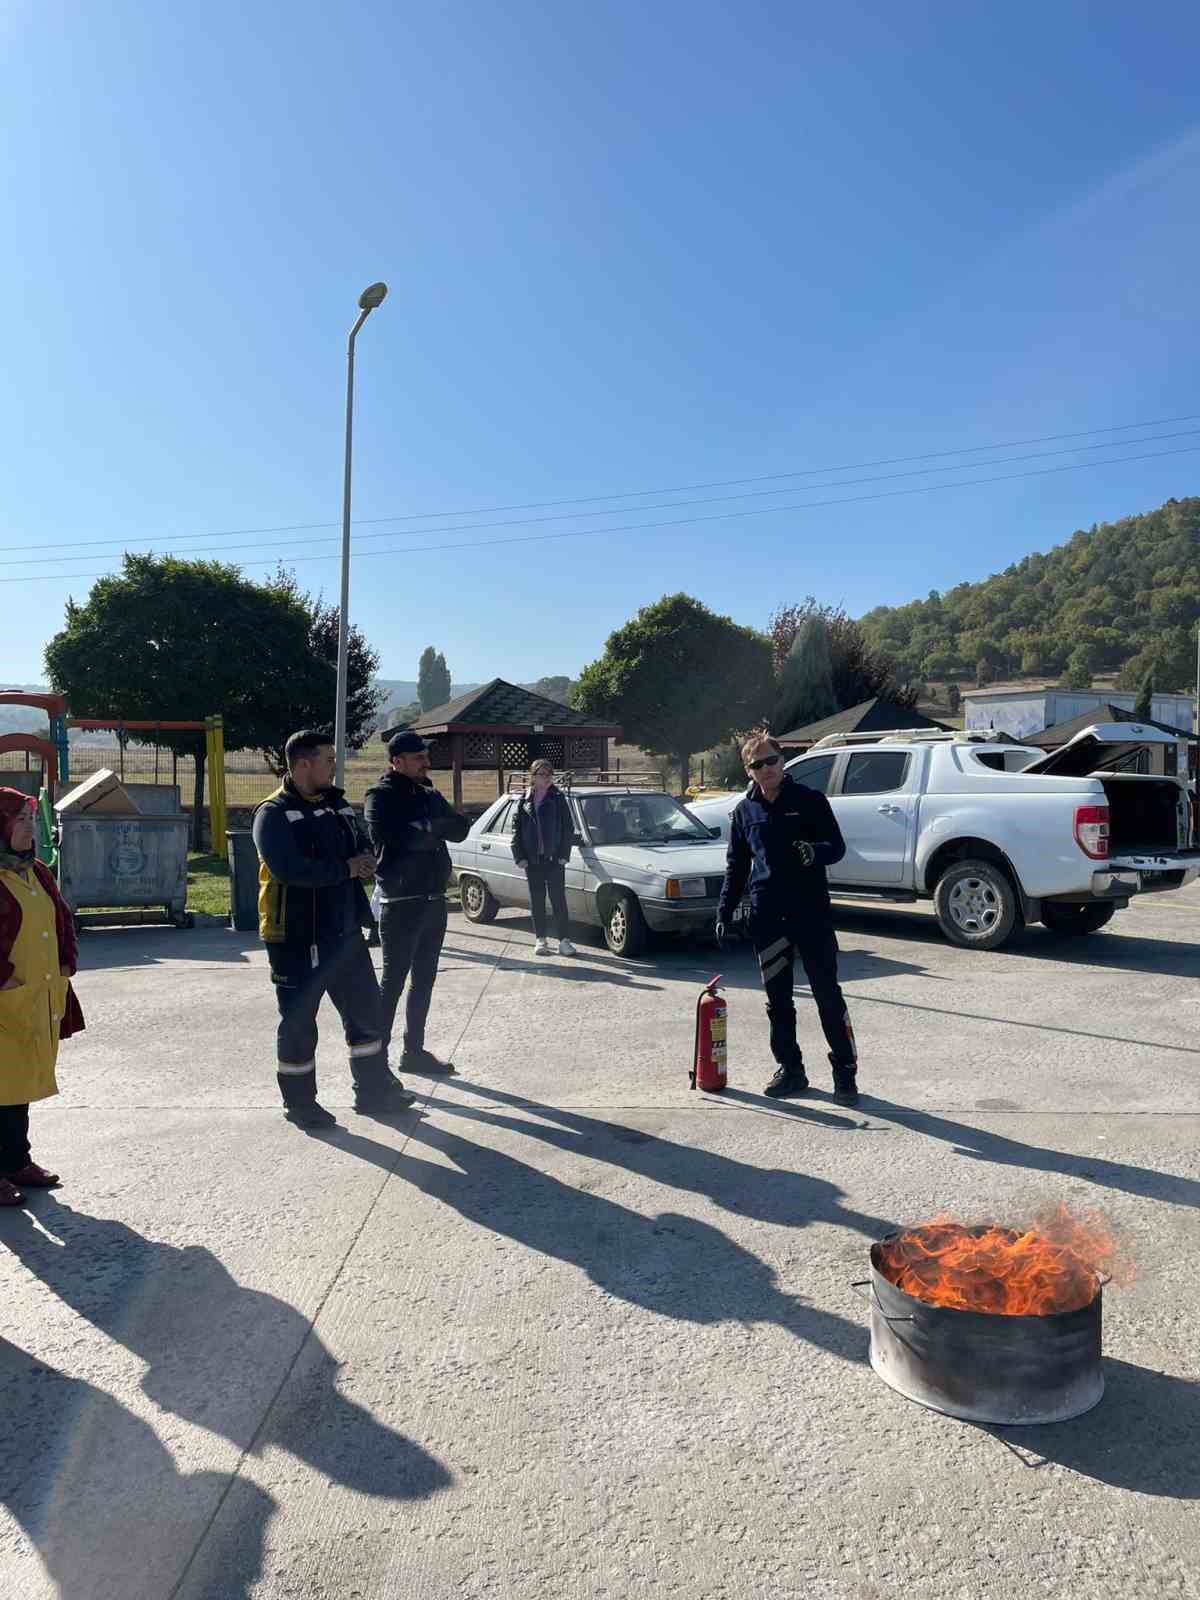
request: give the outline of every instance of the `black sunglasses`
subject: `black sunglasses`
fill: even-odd
[[[773,767],[780,763],[781,757],[777,752],[770,755],[748,763],[748,769],[751,771],[757,771],[764,767]]]

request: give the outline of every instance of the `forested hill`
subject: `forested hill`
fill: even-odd
[[[870,642],[891,654],[915,679],[989,681],[1012,676],[1060,676],[1073,686],[1086,686],[1095,672],[1120,671],[1122,687],[1140,688],[1149,675],[1159,692],[1186,688],[1195,678],[1197,620],[1200,616],[1200,497],[1170,500],[1154,511],[1075,532],[1067,542],[1045,553],[1032,554],[998,575],[898,607],[878,607],[860,620]]]

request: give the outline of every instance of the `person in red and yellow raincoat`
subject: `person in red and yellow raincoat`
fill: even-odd
[[[72,917],[48,868],[34,857],[34,804],[20,791],[0,786],[0,1206],[21,1205],[24,1187],[54,1187],[59,1177],[32,1161],[28,1137],[30,1103],[57,1094],[55,1071],[59,1040],[83,1029],[83,1019],[69,981],[76,971],[77,946]]]

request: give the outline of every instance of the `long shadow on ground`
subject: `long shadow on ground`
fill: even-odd
[[[403,1501],[429,1496],[451,1483],[449,1471],[429,1453],[341,1394],[337,1386],[338,1363],[317,1337],[308,1318],[274,1295],[240,1286],[214,1254],[202,1246],[181,1247],[147,1238],[116,1219],[88,1216],[44,1192],[25,1210],[0,1215],[0,1243],[64,1303],[147,1365],[141,1388],[161,1409],[226,1439],[241,1451],[258,1454],[271,1445],[287,1451],[332,1482],[368,1495]],[[127,1526],[129,1550],[137,1550],[138,1522],[159,1517],[158,1490],[180,1494],[152,1443],[106,1396],[97,1402],[99,1417],[71,1397],[91,1388],[64,1378],[63,1451],[81,1473],[89,1463],[103,1485],[124,1478],[124,1487],[114,1494],[113,1522]],[[30,1474],[21,1492],[36,1526],[47,1526],[46,1507],[57,1504],[58,1467],[48,1459],[41,1474]],[[145,1476],[132,1477],[104,1441],[109,1426],[123,1430],[148,1464]],[[241,1523],[253,1523],[259,1491],[241,1481],[233,1489]],[[125,1547],[116,1528],[106,1546],[117,1560]],[[133,1582],[120,1595],[167,1593]],[[92,1599],[99,1589],[63,1589]],[[255,1565],[248,1552],[243,1559],[247,1572]]]
[[[62,1599],[129,1600],[134,1596],[170,1596],[191,1557],[199,1531],[206,1528],[229,1483],[228,1475],[218,1471],[181,1472],[151,1426],[103,1390],[59,1371],[0,1337],[0,1407],[4,1416],[5,1449],[0,1456],[0,1500],[37,1550]],[[225,1600],[245,1600],[261,1573],[265,1529],[277,1502],[248,1480],[242,1484],[235,1538],[209,1540],[192,1566],[205,1594]]]
[[[647,1216],[582,1186],[564,1182],[517,1158],[465,1138],[453,1130],[424,1121],[415,1123],[399,1163],[394,1148],[346,1130],[329,1135],[330,1142],[400,1177],[484,1229],[580,1269],[602,1291],[661,1316],[693,1323],[776,1323],[802,1339],[846,1360],[864,1360],[866,1336],[862,1326],[779,1288],[773,1268],[706,1222],[670,1211]],[[783,1206],[799,1208],[810,1221],[829,1203],[831,1186],[794,1175]],[[422,1143],[445,1160],[427,1161],[412,1153],[414,1143]],[[804,1183],[811,1183],[811,1204],[803,1206]]]
[[[981,1430],[995,1436],[1032,1472],[1054,1463],[1103,1483],[1139,1493],[1181,1499],[1200,1499],[1200,1384],[1121,1361],[1104,1360],[1106,1392],[1098,1408],[1066,1424]]]

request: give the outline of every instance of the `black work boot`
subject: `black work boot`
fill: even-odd
[[[780,1066],[763,1091],[764,1095],[775,1098],[797,1097],[804,1094],[810,1086],[804,1068],[802,1059],[795,1062]]]
[[[310,1130],[327,1128],[336,1125],[336,1117],[316,1101],[312,1100],[284,1106],[285,1119],[300,1127]]]
[[[402,1110],[413,1104],[417,1097],[405,1088],[399,1079],[389,1073],[378,1082],[355,1085],[355,1108],[359,1111],[384,1112]]]
[[[457,1071],[452,1062],[442,1060],[422,1046],[417,1049],[405,1049],[402,1054],[400,1064],[402,1071],[428,1075],[452,1075]]]
[[[833,1097],[836,1103],[849,1106],[857,1105],[859,1101],[856,1077],[856,1063],[840,1064],[830,1058],[833,1074]]]

